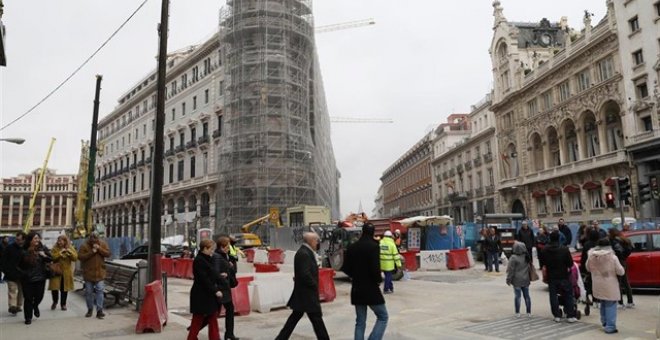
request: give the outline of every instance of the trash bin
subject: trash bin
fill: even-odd
[[[284,260],[285,254],[283,249],[275,248],[273,249],[269,249],[268,252],[268,262],[271,264],[280,264],[284,263]]]
[[[418,252],[410,251],[405,251],[407,252],[402,252],[401,254],[405,261],[405,269],[408,271],[416,271],[418,268],[417,260],[417,256]]]
[[[462,249],[455,249],[449,250],[447,257],[447,268],[451,270],[461,269],[465,269],[470,267],[467,253],[468,249],[464,248]]]
[[[331,268],[319,268],[319,295],[320,301],[325,302],[332,302],[336,297],[336,291],[335,287],[334,282],[335,271]]]

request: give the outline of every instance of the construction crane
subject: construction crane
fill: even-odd
[[[81,141],[82,144],[81,149],[80,163],[78,177],[78,191],[76,201],[76,216],[75,227],[73,233],[73,238],[76,239],[83,238],[89,234],[90,230],[86,229],[86,226],[92,226],[90,213],[88,217],[88,221],[85,221],[85,208],[88,197],[87,196],[87,183],[89,167],[89,142]]]
[[[47,165],[51,154],[52,148],[56,140],[55,138],[51,138],[51,140],[45,160],[43,166],[40,171],[35,186],[33,194],[30,200],[29,206],[28,215],[24,223],[24,232],[27,233],[29,232],[32,226],[34,217],[35,208],[35,204],[37,196],[40,191],[43,184],[44,178],[45,173],[47,169]]]
[[[363,118],[347,117],[343,117],[331,116],[330,118],[330,122],[335,123],[391,123],[395,122],[391,119],[385,118]]]
[[[365,19],[352,21],[341,23],[319,26],[315,28],[315,33],[323,33],[335,31],[340,30],[355,28],[366,26],[375,25],[375,21],[372,17],[368,19]]]

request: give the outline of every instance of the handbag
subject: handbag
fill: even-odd
[[[46,265],[48,271],[50,272],[50,276],[59,276],[63,273],[61,264],[57,262],[51,262]]]
[[[535,281],[539,280],[539,277],[537,272],[533,264],[533,262],[529,262],[529,271],[530,281]]]

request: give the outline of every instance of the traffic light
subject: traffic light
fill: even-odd
[[[628,177],[621,177],[617,179],[619,191],[619,201],[623,201],[624,202],[628,205],[630,205],[630,200],[629,200],[631,196],[630,188],[631,190],[630,181]]]
[[[615,208],[614,194],[611,192],[609,192],[605,194],[607,208]]]
[[[642,204],[652,199],[650,184],[648,184],[638,183],[639,197]]]

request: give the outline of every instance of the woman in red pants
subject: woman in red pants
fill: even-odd
[[[218,299],[222,298],[223,294],[218,287],[218,274],[215,270],[213,264],[212,255],[215,249],[215,244],[212,240],[206,239],[200,243],[200,251],[194,260],[193,265],[194,282],[190,294],[190,309],[193,316],[192,323],[188,335],[187,340],[197,340],[197,336],[203,324],[208,324],[209,340],[219,340],[219,329],[217,319],[217,314],[219,307]]]

